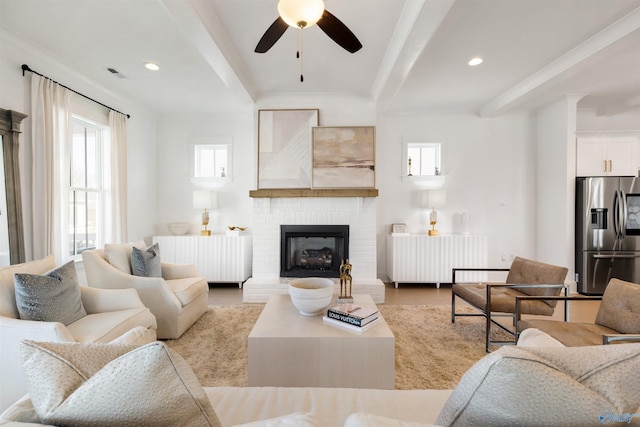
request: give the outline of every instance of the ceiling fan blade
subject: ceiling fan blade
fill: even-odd
[[[350,29],[342,22],[332,14],[325,9],[321,18],[317,23],[317,24],[329,37],[346,50],[351,53],[355,53],[362,48],[362,44],[360,42]]]
[[[278,17],[265,32],[255,48],[255,53],[265,53],[276,43],[286,30],[288,28],[288,24],[280,17]]]

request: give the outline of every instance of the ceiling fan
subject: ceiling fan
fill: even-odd
[[[301,29],[307,28],[317,23],[321,30],[339,45],[351,53],[355,53],[362,48],[362,44],[348,27],[332,14],[325,9],[323,0],[279,0],[278,5],[279,16],[266,31],[258,43],[255,49],[255,53],[266,53],[280,38],[289,26]]]

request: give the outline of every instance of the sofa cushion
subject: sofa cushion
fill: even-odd
[[[86,316],[87,313],[83,306],[74,261],[70,261],[64,265],[42,275],[23,273],[15,273],[14,280],[16,303],[21,319],[54,322],[59,322],[68,325]]]
[[[520,290],[502,286],[498,286],[491,289],[491,298],[492,312],[500,312],[511,313],[515,312],[515,306],[516,296],[525,296]],[[487,284],[465,283],[452,285],[452,291],[468,302],[479,308],[484,309],[486,305],[486,290]],[[555,309],[541,300],[523,300],[521,306],[521,314],[552,315]]]
[[[207,293],[209,289],[208,284],[202,277],[193,277],[189,278],[166,280],[167,284],[178,299],[183,307],[191,303],[198,297],[204,293]]]
[[[555,320],[531,318],[519,322],[519,328],[526,331],[532,328],[542,331],[565,346],[573,347],[580,346],[593,346],[602,344],[602,336],[605,334],[616,334],[617,332],[609,328],[592,323],[578,322],[567,322]]]
[[[362,412],[352,413],[345,421],[344,427],[438,427],[432,424],[427,424],[415,422],[410,422],[386,417],[370,413]]]
[[[234,427],[321,427],[321,424],[313,414],[304,412],[298,412],[282,416],[235,425]]]
[[[147,246],[143,239],[138,241],[134,243],[108,244],[110,243],[104,244],[104,251],[107,259],[110,264],[119,270],[127,274],[132,274],[131,263],[131,259],[132,247],[137,247],[144,250]]]
[[[156,324],[155,318],[151,312],[145,307],[121,310],[109,312],[103,312],[90,314],[67,326],[68,331],[76,341],[83,342],[109,342],[126,333],[135,327],[140,326],[153,329]]]
[[[596,317],[595,323],[611,329],[621,333],[636,334],[640,333],[640,285],[616,279],[611,279],[606,288],[602,298],[601,304]]]
[[[42,274],[54,268],[55,268],[55,258],[51,255],[42,259],[0,268],[0,316],[12,318],[19,318],[19,313],[16,304],[15,296],[14,277],[15,273],[23,273]]]
[[[24,340],[21,346],[23,365],[30,396],[37,414],[43,423],[72,426],[79,425],[105,426],[164,425],[221,426],[207,397],[193,372],[181,356],[169,349],[162,343],[156,342],[139,347],[121,345],[88,343],[40,343]]]
[[[582,347],[504,347],[484,357],[467,371],[443,408],[436,423],[445,426],[470,426],[485,425],[500,426],[523,425],[550,426],[600,426],[600,415],[633,413],[637,409],[640,396],[640,344],[625,344],[621,345]],[[567,404],[567,396],[571,397],[571,405]]]
[[[161,261],[159,249],[159,244],[156,243],[143,250],[134,246],[131,253],[131,268],[133,275],[145,277],[162,277]]]

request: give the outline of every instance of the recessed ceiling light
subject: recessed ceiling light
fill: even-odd
[[[154,71],[155,71],[159,70],[159,66],[156,64],[152,62],[145,62],[144,65],[147,69]]]
[[[479,57],[473,57],[468,63],[468,65],[472,66],[476,66],[482,63],[483,61],[483,59]]]

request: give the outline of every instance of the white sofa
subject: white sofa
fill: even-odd
[[[40,413],[54,414],[58,407],[69,414],[70,406],[78,405],[76,417],[99,417],[101,413],[113,424],[122,425],[136,415],[140,417],[136,425],[159,425],[157,419],[168,420],[166,425],[272,427],[282,426],[415,427],[430,425],[461,426],[534,426],[557,426],[640,425],[640,414],[633,412],[640,402],[640,344],[629,344],[574,348],[560,347],[505,347],[484,357],[466,372],[455,390],[378,390],[335,388],[227,387],[200,388],[189,367],[161,343],[154,343],[134,350],[124,349],[111,360],[121,364],[106,364],[107,375],[91,383],[98,374],[70,390],[67,398],[52,397],[48,390],[59,388],[57,377],[46,373],[54,371],[42,357],[32,360],[30,377],[37,385],[33,402],[26,396],[0,416],[0,425],[16,426],[39,422],[33,407],[39,405]],[[87,403],[82,400],[87,388],[102,398],[84,412]],[[156,375],[152,380],[139,372],[141,367],[150,365]],[[64,354],[45,344],[45,351],[33,350],[35,354]],[[140,393],[135,384],[141,380],[147,393]],[[117,389],[118,393],[104,393],[100,388]],[[136,351],[143,365],[131,360]],[[166,357],[164,363],[161,357],[147,356],[147,351]],[[56,357],[52,363],[59,365],[64,357]],[[29,347],[39,348],[40,343],[28,343]],[[91,425],[101,425],[92,418]],[[32,368],[43,365],[44,371]]]
[[[134,290],[104,290],[80,286],[81,300],[88,315],[68,325],[57,322],[21,320],[16,303],[14,284],[14,274],[19,273],[42,275],[56,267],[54,257],[50,256],[42,259],[11,266],[0,269],[0,409],[5,409],[26,393],[26,387],[21,367],[19,347],[21,341],[25,339],[40,341],[65,342],[109,342],[120,337],[135,328],[139,328],[141,335],[137,337],[136,343],[148,343],[156,340],[156,319],[143,304]]]

